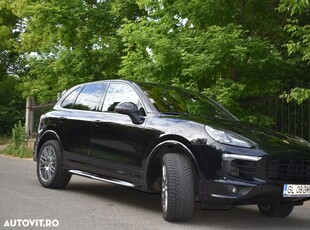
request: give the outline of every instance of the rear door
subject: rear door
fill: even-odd
[[[102,95],[105,88],[105,84],[89,84],[91,85],[86,85],[82,88],[74,91],[63,101],[61,105],[64,109],[62,115],[59,119],[59,124],[63,148],[65,153],[65,163],[68,167],[76,169],[87,169],[87,160],[91,144],[91,135],[92,127],[97,117],[100,101],[102,99]]]

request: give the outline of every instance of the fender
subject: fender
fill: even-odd
[[[61,147],[62,150],[63,148],[60,137],[59,136],[54,130],[48,130],[46,131],[42,134],[42,136],[41,134],[39,139],[37,139],[37,142],[35,146],[34,153],[34,159],[37,159],[38,153],[41,147],[47,139],[45,138],[49,135],[55,137],[53,138],[47,138],[50,139],[54,139],[58,141]]]
[[[151,152],[147,158],[144,168],[144,180],[146,183],[147,185],[148,181],[148,169],[151,162],[156,156],[156,152],[161,148],[165,146],[172,146],[170,145],[176,146],[182,149],[190,159],[193,163],[195,167],[197,174],[197,175],[200,179],[199,171],[200,172],[199,166],[192,152],[186,145],[181,142],[174,140],[167,140],[160,143],[153,148]],[[148,185],[147,186],[148,188]]]

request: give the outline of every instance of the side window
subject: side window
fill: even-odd
[[[72,108],[73,104],[74,104],[75,100],[81,89],[81,87],[78,88],[73,91],[65,98],[61,104],[61,107],[64,108]]]
[[[73,107],[72,106],[73,109],[84,110],[88,110],[93,111],[97,110],[99,103],[99,101],[102,95],[104,88],[105,90],[105,85],[103,84],[94,84],[92,85],[88,85],[83,88],[81,92],[78,96]]]
[[[137,105],[140,115],[145,116],[146,114],[138,95],[137,94],[129,85],[121,84],[110,84],[104,102],[102,111],[107,112],[114,112],[116,106],[120,103],[127,102],[131,102]]]

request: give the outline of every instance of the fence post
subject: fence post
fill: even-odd
[[[26,111],[25,126],[25,130],[28,137],[33,133],[34,121],[34,101],[33,97],[27,97],[26,104]]]

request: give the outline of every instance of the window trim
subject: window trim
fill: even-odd
[[[102,82],[90,82],[92,83],[81,85],[79,85],[74,88],[69,92],[68,93],[64,99],[59,103],[59,108],[61,108],[63,110],[70,110],[86,112],[100,112],[101,103],[102,101],[103,95],[105,95],[107,88],[107,87],[109,84]],[[93,85],[103,85],[105,86],[101,91],[99,99],[96,105],[96,109],[94,110],[86,110],[76,109],[72,108],[75,104],[77,99],[83,90],[86,86],[91,86]],[[73,104],[71,108],[66,108],[62,107],[61,105],[66,98],[74,91],[78,89],[79,87],[80,89],[80,90],[74,100]]]
[[[113,115],[113,112],[105,111],[103,111],[103,106],[106,99],[107,93],[111,84],[118,85],[124,85],[129,87],[135,92],[139,99],[144,110],[146,115],[145,116],[141,115],[139,116],[143,117],[145,117],[147,116],[149,112],[146,109],[146,107],[144,101],[142,100],[140,95],[135,88],[131,85],[124,82],[109,82],[107,85],[107,87],[103,95],[101,105],[99,111],[103,113],[107,113],[111,114],[112,113]]]
[[[63,109],[69,109],[71,110],[76,101],[77,98],[84,87],[83,86],[79,86],[75,88],[69,92],[68,93],[61,102],[60,101],[59,107]],[[75,91],[78,90],[79,88],[79,90],[77,94],[73,100],[73,102],[70,108],[66,108],[62,106],[63,102]]]

